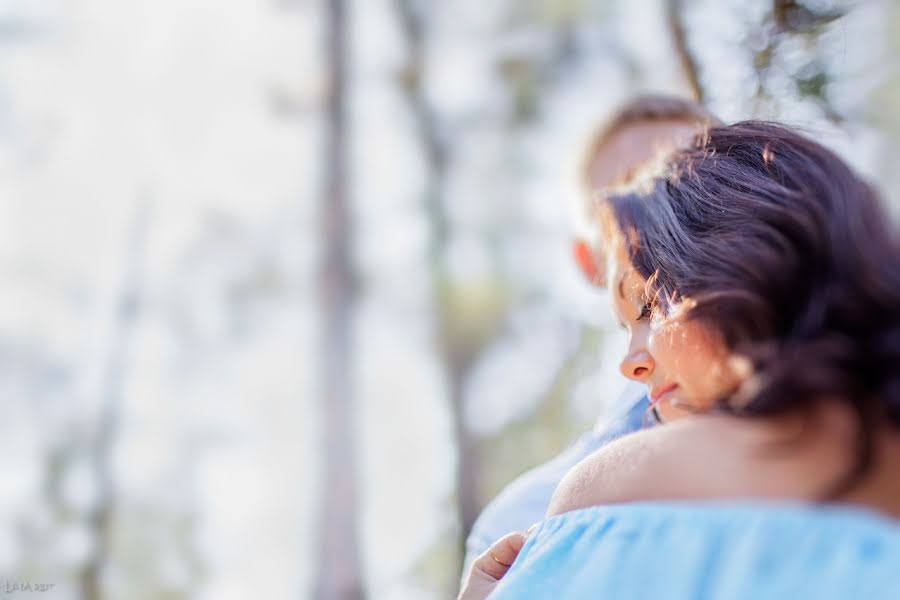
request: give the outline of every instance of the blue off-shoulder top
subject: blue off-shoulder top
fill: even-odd
[[[900,599],[900,522],[864,509],[830,505],[715,502],[649,502],[590,508],[548,518],[531,533],[515,563],[490,596],[491,600],[525,599],[656,600],[719,599],[737,600],[784,599],[847,600]]]

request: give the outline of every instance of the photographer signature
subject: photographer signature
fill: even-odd
[[[45,592],[54,588],[55,584],[51,583],[14,582],[6,580],[5,585],[5,593],[10,594],[16,592]]]

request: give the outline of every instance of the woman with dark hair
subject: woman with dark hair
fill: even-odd
[[[526,542],[522,534],[507,535],[476,561],[462,598],[479,598],[496,589],[496,597],[694,597],[887,597],[900,592],[900,247],[897,234],[871,188],[825,147],[786,128],[771,123],[749,122],[709,129],[692,147],[677,152],[657,174],[631,189],[611,191],[597,210],[605,235],[606,279],[617,315],[632,337],[621,367],[626,376],[647,385],[650,400],[668,425],[626,436],[580,462],[559,485],[548,515]]]

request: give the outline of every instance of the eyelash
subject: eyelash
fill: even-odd
[[[650,317],[652,313],[652,307],[650,302],[644,305],[637,320],[637,321],[641,321]]]

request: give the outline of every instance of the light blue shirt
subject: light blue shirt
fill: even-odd
[[[490,596],[491,600],[520,600],[558,598],[570,600],[619,599],[647,600],[781,600],[809,599],[824,600],[894,600],[900,597],[900,522],[867,510],[845,506],[815,506],[801,503],[694,501],[690,502],[647,502],[587,508],[551,517],[534,529],[509,572]]]
[[[466,543],[466,555],[463,572],[464,579],[473,560],[499,538],[513,531],[526,529],[543,519],[558,483],[575,464],[608,442],[640,428],[647,421],[649,404],[645,396],[626,404],[626,411],[612,422],[605,429],[584,434],[568,448],[552,460],[521,475],[511,483],[484,509],[475,522]]]

